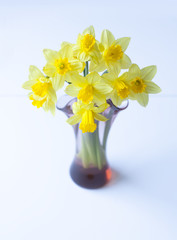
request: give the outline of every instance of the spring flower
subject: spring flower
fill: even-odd
[[[96,121],[106,121],[107,119],[101,114],[108,106],[106,100],[111,99],[114,105],[118,106],[126,99],[137,100],[140,105],[145,106],[148,104],[149,94],[159,93],[161,90],[159,86],[155,84],[152,80],[156,73],[156,66],[151,66],[140,69],[137,64],[132,64],[130,59],[125,53],[130,41],[130,37],[125,37],[116,39],[109,30],[103,30],[101,36],[100,42],[96,41],[94,27],[90,26],[83,31],[83,33],[78,35],[76,44],[70,43],[65,41],[61,43],[61,48],[58,52],[48,49],[43,50],[47,62],[43,69],[45,76],[36,66],[30,66],[29,73],[29,80],[23,84],[23,88],[30,90],[29,99],[32,100],[32,104],[38,108],[42,108],[46,111],[50,110],[53,115],[55,112],[55,104],[57,100],[56,92],[64,86],[65,81],[69,83],[65,90],[66,94],[77,98],[78,102],[73,105],[74,115],[67,122],[73,125],[80,122],[80,129],[84,132],[93,132],[96,128]],[[125,72],[121,75],[121,69],[130,69]],[[101,76],[97,73],[103,71],[106,70]],[[79,75],[82,71],[84,76]]]
[[[131,92],[131,96],[130,98],[139,102],[139,104],[145,107],[148,103],[149,98],[148,94],[153,94],[161,92],[161,91],[160,87],[153,82],[152,81],[152,80],[156,73],[157,69],[154,65],[146,67],[140,70],[140,69],[137,64],[132,64],[132,65],[129,70],[128,79],[130,86]]]
[[[44,55],[47,61],[47,63],[43,70],[46,75],[52,78],[52,80],[54,88],[56,91],[63,87],[65,80],[67,81],[69,76],[72,71],[80,72],[83,71],[83,63],[82,63],[77,59],[73,58],[73,53],[71,45],[67,44],[69,45],[66,45],[57,52],[57,51],[50,50],[48,49],[44,49]]]
[[[46,111],[50,110],[53,115],[55,112],[55,104],[57,100],[56,92],[55,91],[52,85],[52,84],[51,80],[47,77],[46,78],[38,68],[34,66],[30,66],[29,71],[29,81],[27,81],[23,84],[23,88],[31,91],[29,94],[29,99],[32,100],[32,104],[38,108],[43,107],[44,110]]]
[[[66,94],[70,95],[71,96],[76,97],[84,103],[87,104],[93,101],[98,104],[101,104],[105,102],[108,95],[112,90],[112,88],[108,85],[101,81],[102,80],[100,76],[97,72],[91,72],[91,73],[87,75],[84,77],[78,74],[74,73],[71,76],[71,80],[72,84],[69,84],[66,88],[65,90]]]
[[[127,100],[130,94],[130,90],[128,78],[128,73],[126,72],[120,76],[118,76],[120,72],[120,68],[112,68],[112,70],[110,73],[106,73],[102,75],[102,79],[110,86],[112,87],[112,91],[110,95],[110,97],[112,101],[115,106],[121,105],[122,101]]]
[[[74,125],[80,122],[81,122],[79,127],[82,131],[83,133],[88,132],[93,132],[95,131],[97,126],[95,122],[95,120],[100,121],[107,121],[108,119],[102,115],[100,113],[104,111],[109,105],[106,103],[103,104],[97,107],[93,105],[95,104],[92,102],[86,105],[84,104],[80,101],[76,102],[75,102],[72,107],[73,107],[73,111],[74,115],[67,120],[68,123],[72,125]]]
[[[131,65],[131,61],[129,57],[124,53],[128,46],[131,38],[127,37],[120,38],[116,40],[115,39],[112,33],[108,30],[103,30],[101,37],[101,40],[99,46],[99,50],[100,50],[102,54],[102,58],[99,63],[100,64],[96,64],[93,62],[92,61],[90,67],[91,71],[98,71],[100,72],[109,67],[107,66],[113,65],[122,69],[126,69]]]
[[[73,45],[74,56],[75,56],[82,62],[93,60],[94,62],[98,63],[100,56],[101,56],[98,48],[96,39],[95,38],[95,31],[92,25],[83,31],[82,35],[80,34],[79,34],[77,39],[77,43]]]

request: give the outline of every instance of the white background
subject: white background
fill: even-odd
[[[177,1],[91,1],[32,1],[28,2],[16,1],[0,1],[0,147],[0,240],[67,240],[74,239],[149,240],[177,240],[177,135],[177,60]],[[162,93],[156,96],[151,96],[148,108],[143,108],[133,101],[128,108],[117,117],[109,136],[107,152],[109,162],[113,169],[113,181],[103,188],[98,190],[86,190],[78,187],[71,181],[68,171],[75,152],[75,140],[71,127],[65,123],[66,118],[61,112],[57,112],[55,117],[33,107],[27,97],[27,92],[21,88],[22,83],[28,79],[28,67],[32,64],[41,68],[46,64],[42,51],[45,47],[58,50],[62,41],[76,42],[77,34],[93,23],[98,41],[101,31],[106,28],[112,31],[116,38],[130,35],[131,41],[127,53],[131,59],[141,67],[155,64],[159,70],[154,80],[162,89]]]

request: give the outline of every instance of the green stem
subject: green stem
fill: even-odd
[[[94,141],[95,137],[96,136],[92,135],[94,133],[84,133],[85,145],[87,149],[89,161],[91,163],[94,165],[96,165],[96,161],[95,157],[96,153],[95,145]]]
[[[79,156],[82,160],[82,163],[85,168],[87,168],[89,165],[89,151],[88,153],[87,148],[85,140],[83,134],[81,137],[82,144],[81,147],[81,152],[80,150]]]
[[[108,73],[108,70],[106,70],[101,74],[104,75],[106,73]]]
[[[100,170],[102,167],[102,160],[101,147],[98,134],[98,126],[96,130],[97,132],[95,140],[96,153],[97,165]]]
[[[85,68],[83,72],[84,78],[89,72],[89,65],[87,60],[86,63]]]
[[[82,134],[81,143],[81,149],[79,155],[79,156],[82,161],[83,165],[86,168],[90,166],[88,165],[92,165],[100,169],[102,169],[102,168],[106,162],[105,152],[103,148],[100,143],[99,137],[98,128],[92,133],[80,133]]]

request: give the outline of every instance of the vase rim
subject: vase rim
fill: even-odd
[[[123,105],[124,106],[119,105],[121,106],[115,106],[110,98],[109,100],[108,98],[107,102],[110,106],[112,108],[115,110],[119,111],[124,110],[129,106],[129,100],[127,100],[125,106]]]
[[[67,105],[70,105],[71,102],[75,103],[74,102],[78,99],[75,97],[73,97],[66,94],[65,94],[59,98],[56,104],[56,108],[59,110],[64,110]]]
[[[56,108],[59,110],[63,110],[65,109],[67,105],[73,105],[71,104],[77,101],[77,98],[75,97],[70,96],[66,94],[65,94],[59,98],[56,104]],[[116,111],[119,111],[124,110],[128,107],[129,103],[129,100],[128,100],[125,102],[123,103],[126,103],[119,106],[115,106],[110,98],[109,100],[108,98],[107,102],[110,106],[110,107]]]

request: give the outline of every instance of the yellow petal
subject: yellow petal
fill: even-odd
[[[122,37],[124,38],[120,38],[115,41],[115,44],[119,44],[121,47],[123,51],[124,52],[127,48],[129,44],[130,40],[130,38],[128,37]]]
[[[65,58],[69,59],[73,57],[73,51],[71,45],[65,45],[64,47],[59,50],[59,52],[58,52],[62,59]]]
[[[93,111],[95,112],[93,113],[100,113],[106,110],[109,106],[109,103],[108,105],[105,101],[105,103],[97,107],[94,107]]]
[[[138,77],[140,77],[141,73],[140,69],[137,64],[132,64],[129,69],[129,73],[131,78]]]
[[[104,116],[100,114],[96,113],[95,112],[94,117],[95,119],[99,121],[107,121],[108,119]]]
[[[101,76],[101,77],[103,80],[103,81],[112,86],[113,84],[113,83],[117,77],[113,72],[109,73],[106,73]]]
[[[46,75],[50,77],[54,77],[56,75],[56,71],[57,71],[55,66],[51,64],[46,64],[43,69],[43,70]]]
[[[94,92],[93,98],[93,102],[97,104],[98,105],[102,104],[106,102],[106,100],[108,97],[106,99],[106,95],[104,94],[102,94],[96,90]]]
[[[90,26],[83,31],[83,35],[89,34],[95,37],[95,31],[93,26],[92,25]]]
[[[66,122],[70,124],[70,125],[74,125],[78,123],[82,120],[82,115],[81,114],[78,114],[74,115],[68,119],[67,120]]]
[[[55,104],[51,99],[47,99],[47,100],[42,106],[44,110],[44,111],[48,112],[49,111],[53,114],[51,115],[55,115],[55,108],[56,110]]]
[[[76,71],[81,72],[83,69],[83,63],[78,60],[70,60],[70,63],[71,71]]]
[[[119,81],[122,81],[126,83],[127,81],[128,83],[128,79],[129,75],[128,77],[128,72],[123,73],[119,78],[118,77]]]
[[[42,73],[36,66],[32,65],[29,67],[29,79],[30,81],[33,80],[37,79],[41,77],[45,77],[44,76]]]
[[[102,52],[105,50],[105,49],[102,43],[97,42],[98,47],[101,53]]]
[[[88,84],[95,84],[93,83],[101,80],[101,79],[100,75],[96,72],[94,72],[96,71],[92,72],[86,76],[87,82],[88,80]]]
[[[73,103],[72,108],[74,114],[76,115],[78,113],[79,114],[82,108],[82,103],[79,99],[78,101]]]
[[[83,36],[80,34],[78,34],[77,42],[78,43],[73,45],[75,48],[76,46],[79,47],[80,46],[80,42],[81,42]]]
[[[120,99],[118,95],[116,90],[115,90],[112,92],[111,99],[113,103],[117,108],[118,104],[119,106],[120,104],[119,105]]]
[[[77,96],[79,92],[80,88],[73,85],[74,84],[70,84],[66,87],[65,92],[65,93],[73,97],[77,97]]]
[[[110,93],[113,89],[112,87],[105,83],[101,82],[97,82],[94,86],[94,90],[95,88],[99,93],[104,94],[105,94],[105,95]]]
[[[148,94],[144,93],[139,93],[141,94],[137,94],[136,98],[139,104],[145,107],[147,106],[149,99],[149,98]]]
[[[131,65],[131,61],[129,57],[124,53],[122,58],[118,61],[120,61],[120,64],[122,69],[126,69],[130,67]]]
[[[97,64],[96,64],[92,61],[91,61],[90,65],[90,69],[91,73],[93,71],[101,72],[105,70],[106,68],[106,66],[104,60],[103,59]]]
[[[90,55],[85,52],[80,52],[78,56],[78,59],[82,62],[89,61],[91,57],[90,56]]]
[[[52,77],[52,84],[55,90],[56,91],[57,91],[63,87],[64,85],[65,80],[65,76],[57,74],[53,79]]]
[[[136,100],[136,98],[137,94],[135,93],[130,89],[130,93],[128,97],[128,98],[132,100]]]
[[[45,104],[43,105],[43,109],[46,111],[50,111],[54,117],[55,113],[56,107],[54,102],[51,100],[47,100]]]
[[[120,64],[117,62],[109,62],[107,63],[108,71],[109,72],[110,72],[114,74],[115,78],[117,78],[121,70]]]
[[[65,41],[61,43],[61,48],[62,48],[69,45],[70,46],[72,46],[72,44],[68,42]]]
[[[142,69],[141,70],[141,78],[146,81],[148,81],[152,80],[155,75],[157,71],[157,67],[154,65],[146,67]]]
[[[100,58],[101,60],[101,55],[99,51],[97,46],[95,44],[95,46],[91,52],[90,53],[91,58],[92,60],[95,64],[99,64]]]
[[[45,57],[47,61],[47,62],[52,63],[54,63],[55,59],[57,59],[58,55],[58,52],[53,50],[48,49],[44,49],[43,52]]]
[[[55,90],[54,91],[53,87],[49,87],[48,90],[48,94],[53,102],[56,103],[57,100],[57,96]]]
[[[115,39],[112,33],[108,30],[103,30],[101,36],[101,42],[104,47],[107,48],[112,45],[112,44],[115,40]]]
[[[80,45],[78,44],[73,44],[72,46],[73,52],[73,56],[77,57],[77,59],[80,53]]]
[[[33,80],[29,81],[25,81],[27,82],[23,83],[22,88],[29,90],[31,90],[31,88],[36,82],[36,80]]]
[[[155,93],[160,93],[161,92],[161,88],[153,82],[151,81],[147,81],[149,82],[145,81],[146,86],[147,84],[145,91],[148,93],[157,94]]]
[[[81,88],[85,86],[87,83],[87,79],[84,77],[75,72],[71,72],[69,73],[68,74],[69,83],[70,81],[73,85],[74,83],[74,86]]]
[[[51,112],[54,117],[55,115],[56,107],[54,103],[51,103],[50,108],[50,112]]]

